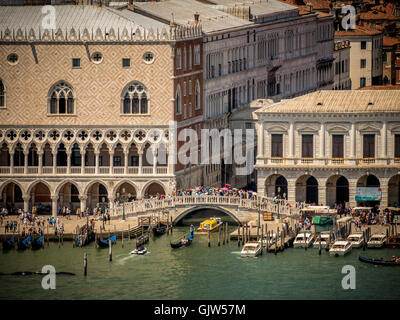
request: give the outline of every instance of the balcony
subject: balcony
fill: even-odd
[[[85,167],[77,166],[60,166],[53,168],[53,166],[45,166],[41,167],[35,166],[28,166],[25,173],[25,166],[16,166],[12,168],[8,166],[0,166],[0,176],[13,175],[39,175],[37,174],[46,175],[86,175],[91,176],[96,175],[96,167],[92,166]],[[133,167],[111,167],[102,166],[98,168],[98,175],[154,175],[168,175],[168,166],[156,166],[154,171],[154,166],[145,166],[141,168],[137,166]]]
[[[301,163],[304,164],[312,164],[314,161],[314,159],[312,158],[301,158]]]
[[[271,157],[271,163],[276,164],[283,164],[284,162],[284,158],[282,157]]]
[[[335,165],[343,165],[345,162],[344,158],[332,158],[332,159],[331,163]]]
[[[360,162],[362,162],[360,163],[366,165],[370,164],[374,164],[376,163],[376,159],[374,158],[362,158]]]

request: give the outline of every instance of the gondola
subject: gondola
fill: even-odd
[[[187,247],[191,245],[193,238],[194,237],[190,234],[187,238],[188,241],[185,243],[182,242],[183,238],[176,242],[172,243],[170,243],[172,249],[173,248],[179,248],[184,246]]]
[[[41,236],[38,238],[33,240],[32,243],[32,249],[35,250],[39,249],[43,247],[43,236]]]
[[[15,240],[14,237],[13,237],[8,240],[3,240],[3,250],[9,250],[13,248],[14,248],[15,244]]]
[[[24,250],[28,248],[31,243],[31,238],[29,235],[27,238],[23,240],[19,240],[17,246],[18,246],[18,250]]]
[[[154,236],[160,236],[166,233],[167,229],[167,227],[165,226],[160,226],[158,227],[153,227],[153,232]]]
[[[100,248],[108,248],[109,246],[109,241],[110,239],[113,245],[116,241],[116,235],[113,236],[108,239],[104,240],[97,239],[97,243]]]
[[[378,259],[370,258],[359,256],[359,260],[362,262],[368,263],[376,265],[393,266],[400,266],[400,262],[386,261],[382,259]]]

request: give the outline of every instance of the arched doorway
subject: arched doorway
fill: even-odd
[[[273,197],[278,196],[283,199],[284,198],[288,199],[287,198],[288,189],[287,186],[287,181],[285,177],[281,175],[275,174],[273,174],[266,179],[265,184],[265,190],[264,192],[267,197]]]
[[[153,182],[146,187],[144,193],[144,198],[148,198],[152,196],[155,197],[153,196],[165,195],[165,191],[162,185],[156,182]]]
[[[69,182],[66,182],[59,190],[58,196],[59,194],[58,202],[59,208],[57,209],[64,207],[68,207],[73,210],[75,210],[80,206],[79,191],[78,187],[73,183]]]
[[[318,183],[316,179],[312,176],[308,178],[306,182],[306,203],[318,204]]]
[[[388,183],[388,204],[389,206],[398,207],[400,206],[400,175],[398,174],[390,178],[390,179]]]
[[[314,204],[318,204],[318,184],[317,179],[312,176],[308,175],[304,175],[300,177],[299,177],[296,182],[296,201],[304,202]]]
[[[368,174],[359,178],[357,182],[356,200],[358,206],[371,206],[373,207],[380,204],[380,200],[381,200],[380,196],[381,192],[380,185],[380,180],[374,175]]]
[[[24,206],[24,202],[22,196],[22,191],[21,189],[16,183],[10,182],[3,188],[2,192],[2,196],[3,206],[7,208],[9,214],[13,214],[17,213],[17,209],[19,208],[23,208]]]
[[[344,205],[345,203],[349,201],[349,183],[347,179],[343,176],[336,175],[331,177],[327,180],[326,187],[326,197],[327,205],[334,207],[335,204],[340,204]]]
[[[123,199],[129,201],[135,200],[137,199],[137,195],[136,188],[131,184],[127,182],[123,182],[120,186],[119,185],[115,192],[116,199],[117,201]]]
[[[51,194],[50,190],[47,185],[42,182],[38,182],[31,188],[30,193],[30,202],[32,207],[35,206],[37,210],[37,214],[52,214],[52,207]]]
[[[89,188],[87,192],[87,206],[90,208],[94,208],[100,205],[104,205],[109,202],[108,201],[108,193],[107,189],[105,185],[99,182],[94,182]]]

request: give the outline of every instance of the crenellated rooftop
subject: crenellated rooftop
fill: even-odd
[[[174,41],[202,37],[202,25],[171,26],[163,23],[126,10],[122,11],[106,7],[61,5],[55,6],[55,29],[48,29],[43,27],[42,22],[46,15],[42,13],[42,6],[16,6],[2,7],[0,11],[0,41],[11,42],[17,41],[26,42],[42,42],[54,41],[65,42],[96,41],[100,42],[137,41]]]

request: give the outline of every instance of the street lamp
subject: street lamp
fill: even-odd
[[[280,200],[279,202],[280,196],[280,192],[281,188],[279,186],[277,190],[278,192],[277,198],[278,202],[278,210],[277,217],[279,221],[280,218]]]
[[[122,202],[123,210],[123,215],[122,220],[126,221],[125,212],[125,206],[124,204],[129,201],[131,197],[131,193],[125,194],[125,188],[122,188],[122,196],[118,191],[117,194],[117,199],[118,199],[121,204]]]

